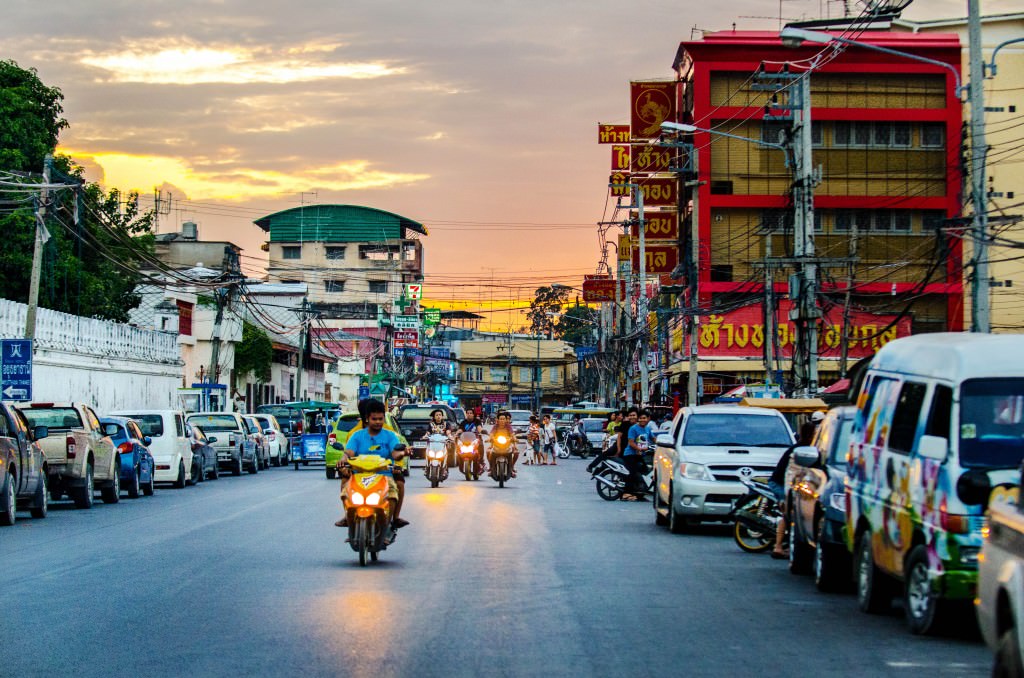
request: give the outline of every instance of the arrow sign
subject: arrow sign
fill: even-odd
[[[32,365],[33,347],[32,340],[18,339],[16,340],[0,340],[0,391],[7,400],[32,400]]]

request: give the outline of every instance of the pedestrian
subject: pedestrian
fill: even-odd
[[[536,415],[531,415],[529,419],[529,427],[527,433],[527,443],[526,458],[525,464],[530,464],[535,465],[539,463],[547,463],[541,461],[543,458],[540,453],[540,429],[539,422]]]
[[[552,465],[557,465],[557,460],[555,452],[556,430],[555,426],[551,419],[551,416],[547,414],[543,416],[541,428],[542,432],[543,452],[546,460],[549,454]]]

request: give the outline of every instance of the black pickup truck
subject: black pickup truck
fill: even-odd
[[[47,471],[45,457],[40,447],[35,441],[47,437],[47,427],[40,426],[32,430],[20,411],[0,402],[0,525],[13,525],[16,519],[16,512],[22,507],[30,510],[34,518],[45,518],[48,507]]]
[[[425,458],[426,446],[425,436],[429,426],[431,414],[434,410],[441,409],[445,414],[446,421],[453,426],[459,425],[454,412],[448,405],[409,404],[401,407],[396,420],[402,433],[411,447],[411,458]]]

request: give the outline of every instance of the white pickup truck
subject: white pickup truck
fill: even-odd
[[[90,406],[79,403],[32,403],[17,406],[32,427],[44,426],[48,428],[48,437],[39,441],[45,455],[49,473],[48,484],[52,499],[57,500],[67,493],[79,508],[93,507],[95,488],[100,487],[104,503],[118,503],[120,493],[119,465],[115,448],[109,436],[104,435],[97,415]]]
[[[978,587],[975,603],[979,625],[986,642],[995,654],[994,676],[1024,676],[1024,663],[1022,659],[1024,640],[1024,507],[1017,499],[1019,488],[995,487],[989,503],[989,524],[979,560]]]

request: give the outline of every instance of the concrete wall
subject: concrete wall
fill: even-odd
[[[37,315],[36,339],[33,361],[33,400],[38,401],[82,401],[93,405],[101,413],[127,407],[144,408],[178,407],[177,389],[181,385],[183,366],[175,333],[137,329],[131,326],[40,309]],[[0,338],[23,338],[25,329],[26,305],[0,299]]]

